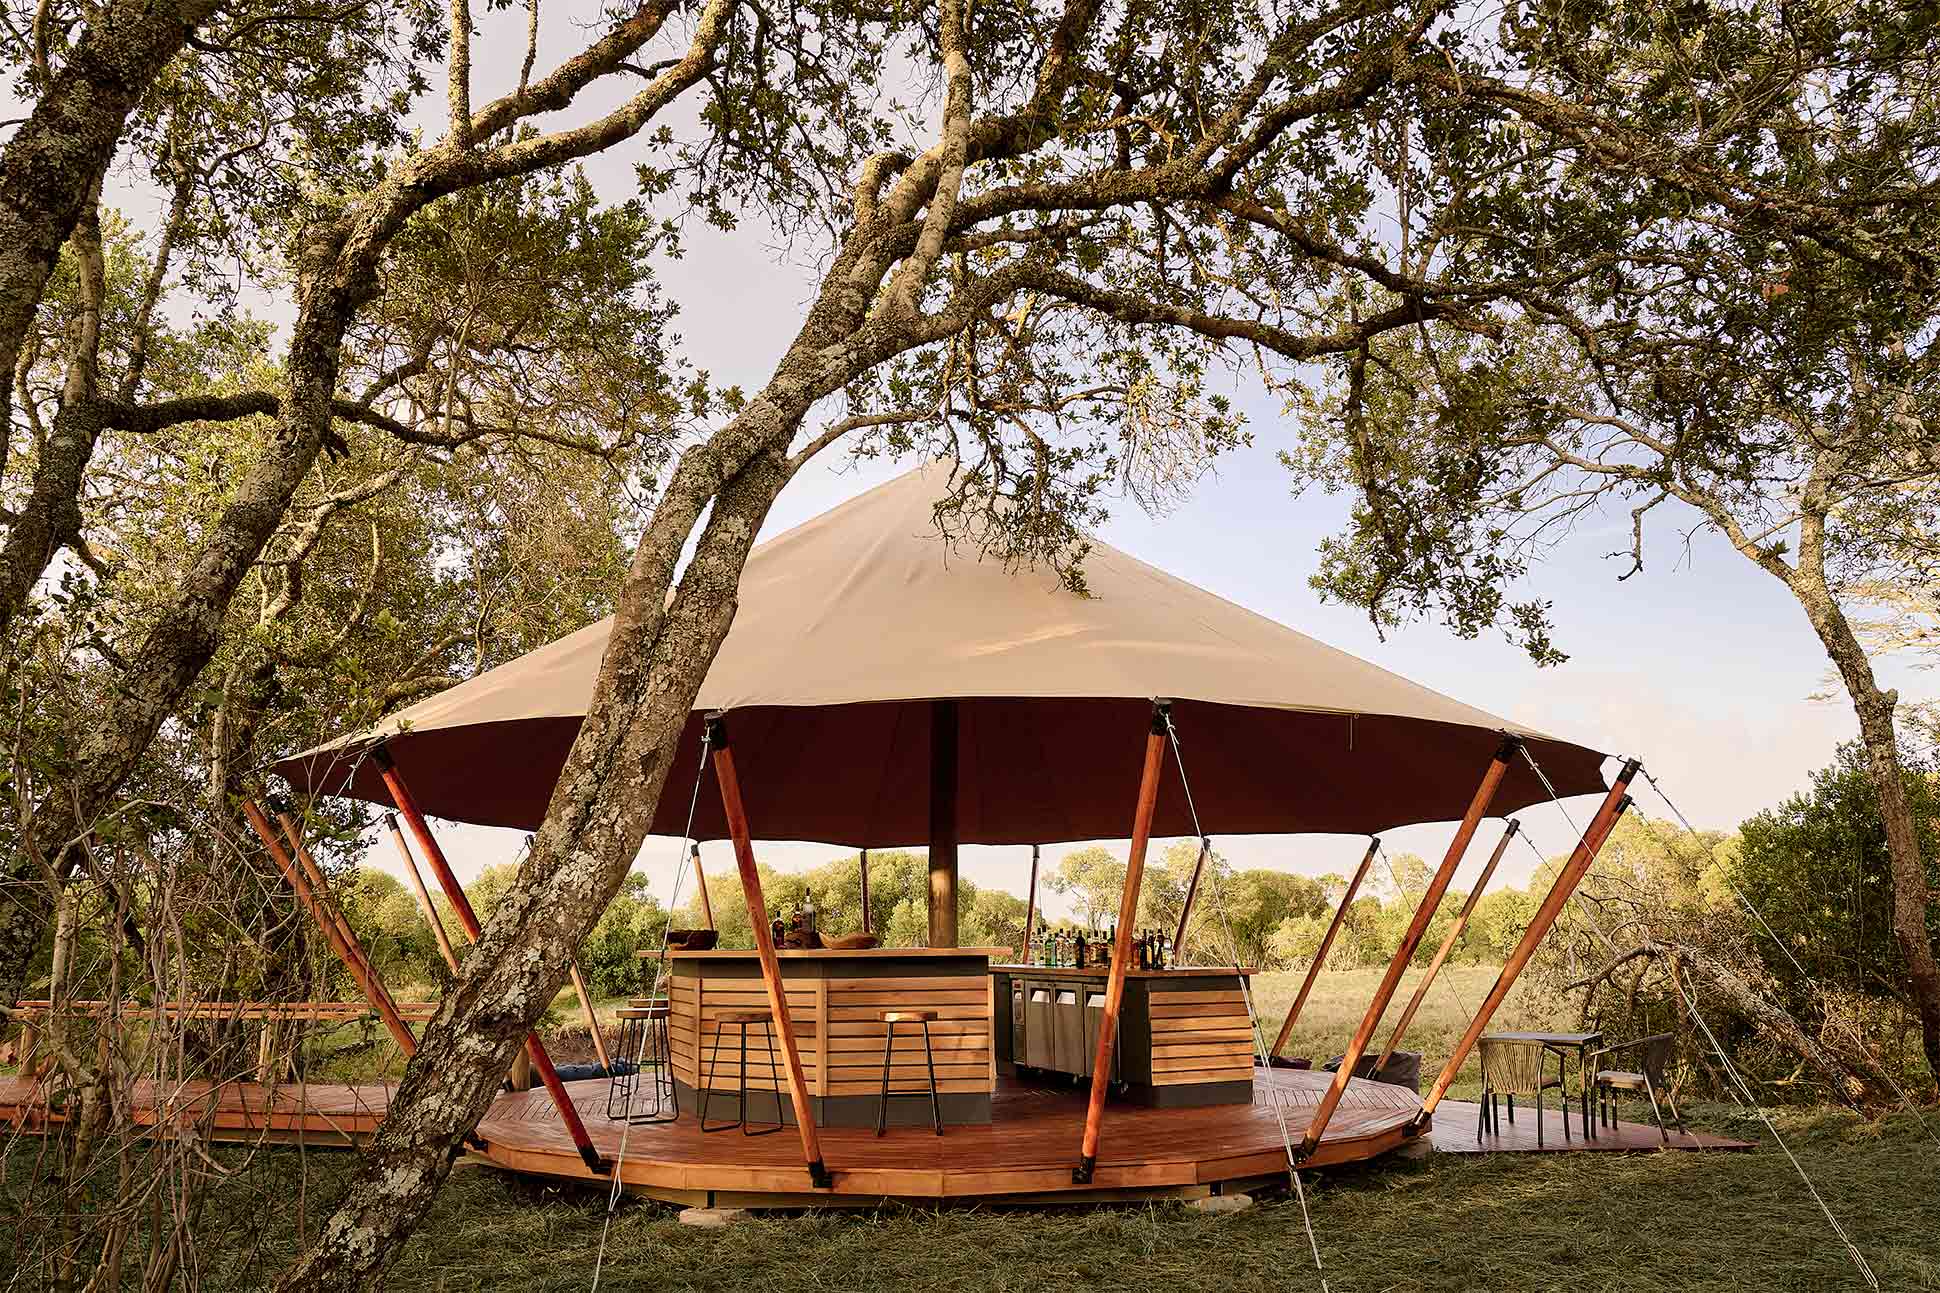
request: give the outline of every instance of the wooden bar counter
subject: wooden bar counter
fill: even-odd
[[[1126,1100],[1151,1107],[1184,1107],[1253,1101],[1254,1039],[1239,975],[1254,971],[1211,967],[1128,972],[1112,1073]],[[1093,1067],[1108,971],[1106,967],[993,965],[998,1067],[1006,1075],[1035,1072],[1089,1078]]]
[[[930,1010],[938,1017],[929,1024],[943,1121],[952,1124],[989,1123],[996,1071],[992,1042],[993,1000],[990,957],[1010,954],[1005,948],[898,948],[858,950],[778,950],[784,988],[816,1122],[824,1126],[874,1126],[887,1027],[879,1019],[884,1010]],[[722,1010],[768,1009],[769,1003],[754,950],[671,951],[670,1020],[676,1089],[683,1113],[694,1113]],[[768,1093],[781,1089],[782,1118],[793,1124],[782,1068],[771,1072],[765,1033],[759,1024],[748,1029],[750,1116],[756,1122],[774,1121],[775,1103]],[[722,1037],[710,1087],[708,1123],[736,1116],[740,1081],[739,1030],[731,1026]],[[894,1090],[922,1089],[927,1080],[920,1028],[898,1026],[890,1081]],[[928,1123],[928,1100],[891,1099],[888,1112],[891,1124]]]

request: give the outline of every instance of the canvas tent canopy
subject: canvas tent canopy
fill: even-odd
[[[1397,825],[1459,818],[1504,732],[1520,735],[1562,796],[1603,791],[1602,754],[1465,705],[1234,604],[1100,543],[1084,561],[1089,597],[1072,593],[1047,569],[1014,569],[944,543],[933,521],[946,467],[935,464],[909,472],[755,548],[744,570],[736,619],[699,692],[674,768],[696,768],[704,713],[727,711],[756,836],[871,848],[930,840],[934,739],[955,729],[956,840],[1010,845],[1124,836],[1154,698],[1167,698],[1186,746],[1201,820],[1217,833],[1378,832]],[[376,728],[282,761],[275,769],[301,791],[390,803],[369,749],[384,741],[426,813],[462,822],[535,830],[594,688],[610,625],[604,620],[401,711]],[[1501,815],[1549,798],[1538,777],[1518,759],[1492,805]],[[680,834],[694,786],[676,771],[655,813],[653,833]],[[1191,819],[1176,777],[1161,787],[1153,834],[1191,834]],[[728,835],[718,795],[701,794],[694,834],[705,840]]]

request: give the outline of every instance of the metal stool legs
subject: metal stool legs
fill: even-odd
[[[774,1031],[770,1017],[764,1011],[759,1018],[721,1018],[717,1023],[706,1071],[701,1084],[698,1112],[702,1132],[725,1131],[738,1125],[745,1136],[762,1136],[782,1131],[786,1123],[783,1111],[779,1060],[774,1046]],[[729,1025],[739,1029],[739,1052],[738,1115],[736,1119],[711,1127],[707,1125],[707,1110],[718,1060],[721,1034]],[[768,1054],[768,1069],[776,1111],[773,1125],[758,1131],[751,1129],[748,1116],[749,1104],[747,1028],[754,1023],[764,1023]]]
[[[622,1120],[637,1124],[672,1122],[678,1119],[679,1109],[674,1083],[669,1028],[669,1008],[662,1001],[619,1011],[620,1027],[619,1045],[610,1077],[606,1115],[609,1120]]]
[[[876,1132],[879,1137],[885,1134],[888,1099],[895,1096],[929,1096],[933,1133],[942,1136],[940,1106],[929,1024],[935,1013],[928,1011],[884,1012],[885,1045]],[[927,1089],[892,1090],[891,1078],[895,1030],[897,1023],[917,1023],[921,1025],[927,1074]]]

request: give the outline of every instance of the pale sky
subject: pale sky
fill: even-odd
[[[1315,493],[1296,499],[1273,455],[1293,434],[1258,386],[1244,381],[1234,392],[1249,418],[1256,445],[1227,458],[1178,511],[1153,519],[1121,500],[1100,537],[1159,567],[1304,632],[1474,705],[1599,749],[1640,756],[1699,826],[1724,828],[1798,790],[1856,728],[1848,707],[1809,700],[1826,672],[1826,659],[1790,594],[1708,532],[1684,549],[1681,534],[1696,518],[1659,508],[1644,572],[1619,584],[1623,564],[1603,556],[1627,544],[1627,515],[1578,532],[1531,581],[1528,592],[1553,600],[1558,643],[1572,658],[1562,666],[1540,670],[1499,637],[1463,642],[1435,623],[1404,628],[1381,641],[1360,612],[1320,602],[1308,585],[1320,539],[1339,530],[1347,500]],[[776,254],[773,233],[753,219],[729,235],[690,222],[686,256],[660,267],[688,359],[720,380],[758,388],[797,327],[810,282],[802,267]],[[787,487],[763,533],[776,534],[914,464],[851,465],[831,450]],[[1220,837],[1218,846],[1238,866],[1272,866],[1313,874],[1351,869],[1362,847],[1356,838]],[[441,836],[461,879],[513,856],[522,837],[512,832],[440,824]],[[474,102],[510,83],[523,45],[502,32],[519,14],[498,13],[473,48],[480,79]],[[1028,849],[967,847],[962,854],[966,878],[1024,892]],[[586,167],[603,196],[632,196],[637,142],[596,158]],[[586,25],[550,5],[541,68],[586,40]],[[1575,835],[1553,810],[1523,813],[1529,834],[1545,855],[1567,851]],[[1389,833],[1388,850],[1440,857],[1451,827],[1439,824]],[[785,870],[811,866],[847,850],[774,842],[758,849],[762,859]],[[678,847],[670,840],[649,840],[639,863],[664,901]],[[1520,845],[1506,855],[1496,883],[1525,884],[1535,856]],[[109,198],[138,218],[158,210],[152,196],[120,182]],[[703,847],[710,875],[732,870],[725,843]],[[1921,675],[1887,666],[1887,681],[1919,695]],[[271,318],[288,318],[287,303],[265,300],[254,307]],[[368,856],[386,871],[397,866],[386,841]],[[1638,806],[1655,817],[1667,814],[1646,788]],[[432,95],[426,129],[436,129],[442,89]],[[581,121],[603,105],[591,101],[568,115]],[[1479,845],[1462,874],[1472,875],[1485,851]],[[1580,824],[1595,801],[1570,805]]]

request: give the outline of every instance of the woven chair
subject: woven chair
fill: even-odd
[[[1680,1135],[1684,1134],[1685,1126],[1669,1090],[1666,1073],[1675,1053],[1675,1034],[1661,1033],[1593,1051],[1586,1058],[1586,1064],[1596,1063],[1603,1056],[1629,1051],[1637,1051],[1639,1069],[1635,1071],[1597,1068],[1593,1078],[1597,1114],[1605,1126],[1614,1126],[1616,1119],[1616,1095],[1618,1091],[1643,1092],[1649,1100],[1662,1139],[1667,1145],[1670,1138],[1663,1119],[1663,1104],[1667,1104]]]
[[[1493,1134],[1500,1132],[1499,1112],[1496,1102],[1498,1095],[1506,1098],[1510,1125],[1515,1124],[1515,1097],[1520,1094],[1534,1096],[1536,1110],[1537,1146],[1543,1147],[1542,1093],[1551,1088],[1558,1089],[1565,1137],[1569,1137],[1569,1100],[1564,1088],[1564,1057],[1538,1041],[1482,1038],[1479,1048],[1483,1079],[1483,1091],[1478,1119],[1478,1142],[1486,1133]],[[1551,1053],[1557,1057],[1556,1075],[1552,1078],[1544,1075],[1544,1061]]]

